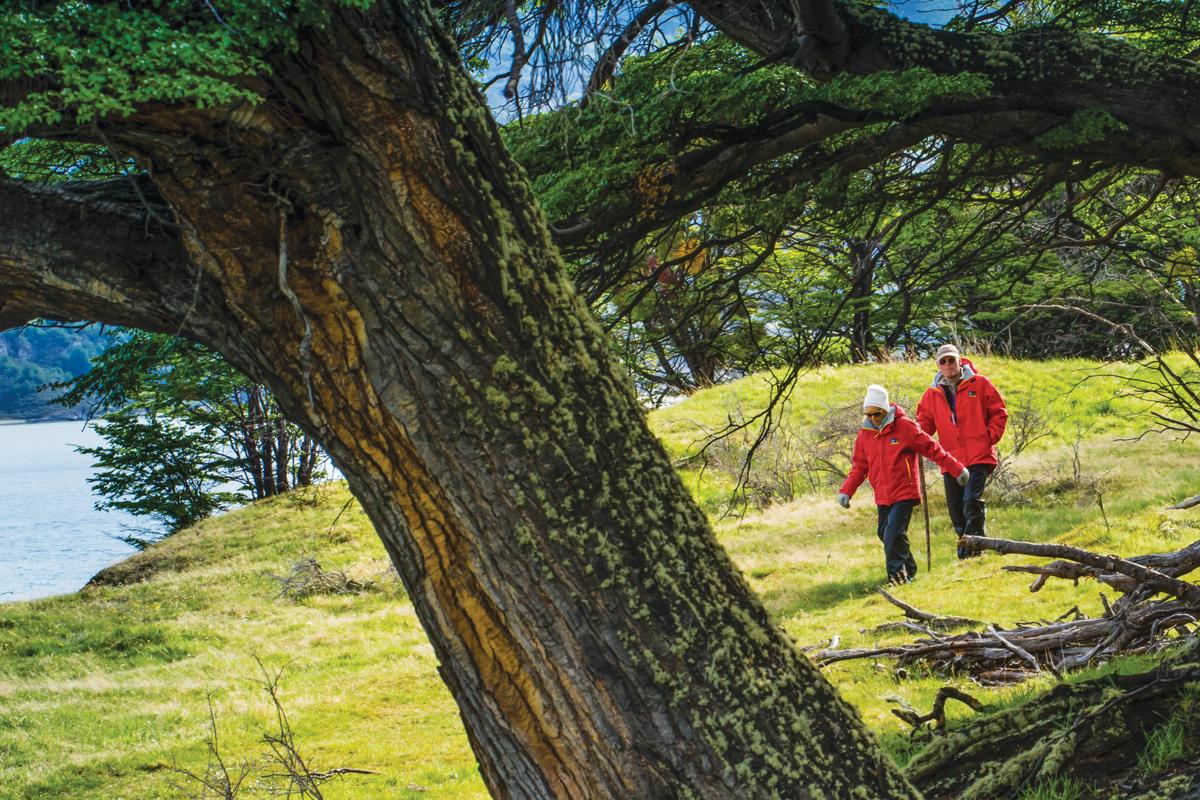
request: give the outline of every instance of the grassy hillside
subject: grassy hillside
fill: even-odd
[[[436,661],[401,590],[386,575],[386,560],[365,518],[341,486],[329,486],[311,498],[283,498],[260,503],[185,531],[114,570],[116,584],[46,601],[0,605],[0,799],[189,797],[187,783],[174,768],[204,771],[211,699],[223,754],[230,761],[256,758],[274,719],[255,656],[271,671],[282,669],[281,696],[301,750],[315,768],[356,767],[379,773],[327,783],[326,798],[485,798],[452,701],[436,676]],[[1059,425],[1017,463],[1026,491],[989,508],[989,533],[1034,541],[1061,540],[1103,552],[1130,554],[1174,549],[1200,537],[1200,513],[1162,510],[1168,501],[1195,493],[1200,448],[1153,435],[1132,443],[1114,440],[1142,430],[1132,401],[1116,399],[1117,380],[1091,380],[1069,392],[1089,367],[1085,362],[1024,363],[987,359],[981,365],[1016,407],[1027,394]],[[847,512],[824,489],[743,517],[715,520],[719,536],[771,610],[800,645],[821,643],[838,634],[843,646],[904,640],[859,632],[897,618],[896,610],[870,591],[884,576],[869,490],[864,487]],[[954,537],[934,487],[932,574],[924,571],[923,523],[917,515],[911,528],[923,573],[897,595],[922,609],[1005,623],[1057,616],[1075,605],[1090,614],[1101,608],[1096,584],[1052,582],[1037,595],[1027,592],[1028,578],[999,571],[1002,564],[1023,562],[989,555],[963,563],[954,559]],[[902,761],[909,747],[887,699],[895,696],[925,711],[947,678],[916,673],[898,681],[887,661],[834,664],[826,672]],[[787,413],[799,432],[809,430],[831,407],[856,406],[866,382],[882,382],[910,406],[930,375],[927,366],[888,365],[822,371],[802,378]],[[752,404],[762,389],[751,380],[709,392],[655,415],[652,423],[678,458],[686,453],[699,429],[718,425],[736,403]],[[306,556],[371,586],[354,594],[281,599],[279,577]],[[1009,703],[1039,686],[987,691],[957,678],[951,681],[991,704]],[[724,477],[694,469],[690,479],[715,510]],[[951,716],[971,713],[951,704]]]

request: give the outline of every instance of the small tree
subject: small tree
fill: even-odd
[[[98,430],[106,445],[79,450],[93,457],[101,472],[92,482],[94,492],[106,498],[97,507],[118,508],[159,520],[170,534],[234,502],[269,497],[310,484],[319,475],[323,454],[313,441],[283,416],[269,390],[245,377],[214,352],[171,336],[135,331],[118,331],[114,343],[98,356],[88,372],[58,386],[67,390],[56,402],[71,405],[88,401],[95,412],[108,412]],[[237,485],[237,491],[217,490],[228,482]],[[146,540],[130,538],[135,545]]]
[[[243,498],[239,493],[220,490],[220,486],[230,481],[234,473],[234,461],[221,452],[222,441],[209,430],[192,427],[180,421],[151,413],[143,417],[131,409],[111,413],[97,428],[106,442],[105,446],[77,448],[94,459],[97,472],[89,480],[94,492],[102,498],[95,503],[97,510],[114,509],[154,520],[165,528],[165,533],[147,538],[130,534],[121,538],[141,550],[154,539],[180,530]]]

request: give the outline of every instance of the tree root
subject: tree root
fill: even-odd
[[[1020,790],[1057,777],[1078,778],[1091,782],[1129,770],[1134,765],[1151,729],[1171,716],[1185,691],[1200,689],[1200,643],[1195,642],[1152,671],[1131,675],[1112,675],[1078,684],[1060,684],[1046,694],[1019,707],[976,719],[968,726],[936,735],[932,743],[908,764],[905,773],[927,799],[956,798],[975,800],[1017,796]],[[1173,792],[1159,797],[1183,797],[1198,781],[1177,777],[1170,782]]]

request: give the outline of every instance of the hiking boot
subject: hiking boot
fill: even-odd
[[[906,571],[902,568],[900,571],[888,576],[888,584],[892,586],[896,586],[905,584],[911,581]]]
[[[969,549],[962,544],[960,539],[957,548],[957,558],[960,560],[964,560],[970,558],[981,556],[981,552]]]

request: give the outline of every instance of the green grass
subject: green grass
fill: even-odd
[[[436,660],[405,596],[389,579],[375,591],[351,596],[319,596],[297,603],[276,598],[279,584],[267,575],[285,573],[294,559],[314,554],[326,569],[343,569],[361,580],[377,576],[388,567],[381,546],[355,504],[333,524],[348,497],[344,487],[329,487],[316,507],[302,506],[286,498],[260,503],[190,529],[135,557],[135,561],[160,560],[171,566],[141,582],[36,602],[0,605],[0,799],[184,797],[183,780],[171,767],[204,770],[209,701],[212,696],[225,755],[235,759],[262,753],[260,738],[273,722],[254,656],[272,670],[283,668],[282,698],[304,755],[319,769],[349,765],[381,774],[326,784],[327,798],[486,798],[453,703],[436,674]]]
[[[1139,755],[1138,764],[1138,772],[1148,777],[1158,774],[1169,764],[1187,755],[1190,751],[1185,742],[1186,722],[1178,717],[1173,717],[1165,723],[1155,728],[1150,734],[1143,749]]]
[[[188,529],[123,565],[132,582],[42,601],[0,605],[0,800],[181,798],[188,796],[174,767],[204,770],[210,697],[227,758],[255,758],[273,718],[254,657],[273,670],[284,669],[281,697],[304,755],[318,770],[347,765],[380,773],[326,784],[326,798],[465,800],[486,797],[452,700],[436,675],[437,661],[402,590],[384,580],[363,594],[279,600],[277,576],[304,555],[363,580],[383,574],[388,562],[365,517],[341,486],[330,486],[314,505],[283,498],[257,504]],[[981,358],[980,365],[1010,399],[1025,392],[1052,410],[1060,430],[1017,464],[1019,475],[1043,482],[1030,503],[990,505],[989,533],[1034,541],[1060,541],[1124,555],[1176,549],[1200,537],[1200,518],[1195,511],[1163,511],[1168,502],[1194,493],[1200,453],[1193,443],[1152,436],[1132,443],[1114,440],[1140,431],[1146,420],[1127,416],[1134,401],[1113,397],[1117,387],[1096,379],[1065,395],[1081,379],[1086,362],[1023,363]],[[800,645],[822,644],[836,634],[844,647],[906,641],[906,636],[863,633],[900,615],[872,591],[884,576],[869,489],[864,488],[845,512],[825,490],[737,519],[716,520],[717,534],[780,623]],[[933,570],[925,572],[924,531],[919,512],[910,529],[922,574],[895,593],[924,610],[1005,623],[1056,617],[1074,605],[1093,615],[1102,609],[1097,584],[1053,581],[1036,594],[1028,592],[1029,577],[1000,571],[1002,564],[1028,561],[991,555],[959,563],[939,487],[932,490]],[[994,708],[1025,701],[1052,684],[1048,678],[1005,689],[982,690],[964,678],[909,672],[903,679],[883,660],[832,664],[826,672],[899,762],[915,749],[889,697],[926,712],[940,686],[956,684]],[[914,396],[928,378],[926,366],[845,367],[803,377],[788,412],[795,425],[811,424],[828,404],[855,405],[867,381],[885,381],[897,396]],[[746,403],[762,388],[751,379],[722,387],[655,414],[652,423],[678,456],[699,426],[718,423],[736,394]],[[1107,524],[1093,494],[1052,490],[1056,476],[1070,475],[1075,424],[1089,430],[1080,447],[1080,466],[1102,488]],[[1147,771],[1173,751],[1165,735],[1143,755]],[[1129,658],[1085,673],[1141,670],[1149,660]],[[1070,786],[1042,786],[1028,797],[1070,797]],[[700,493],[715,492],[708,476],[684,474]],[[974,713],[953,701],[946,707],[952,723]]]
[[[1037,785],[1022,792],[1019,800],[1081,800],[1085,795],[1086,787],[1082,780],[1066,777],[1057,777],[1038,783]]]

